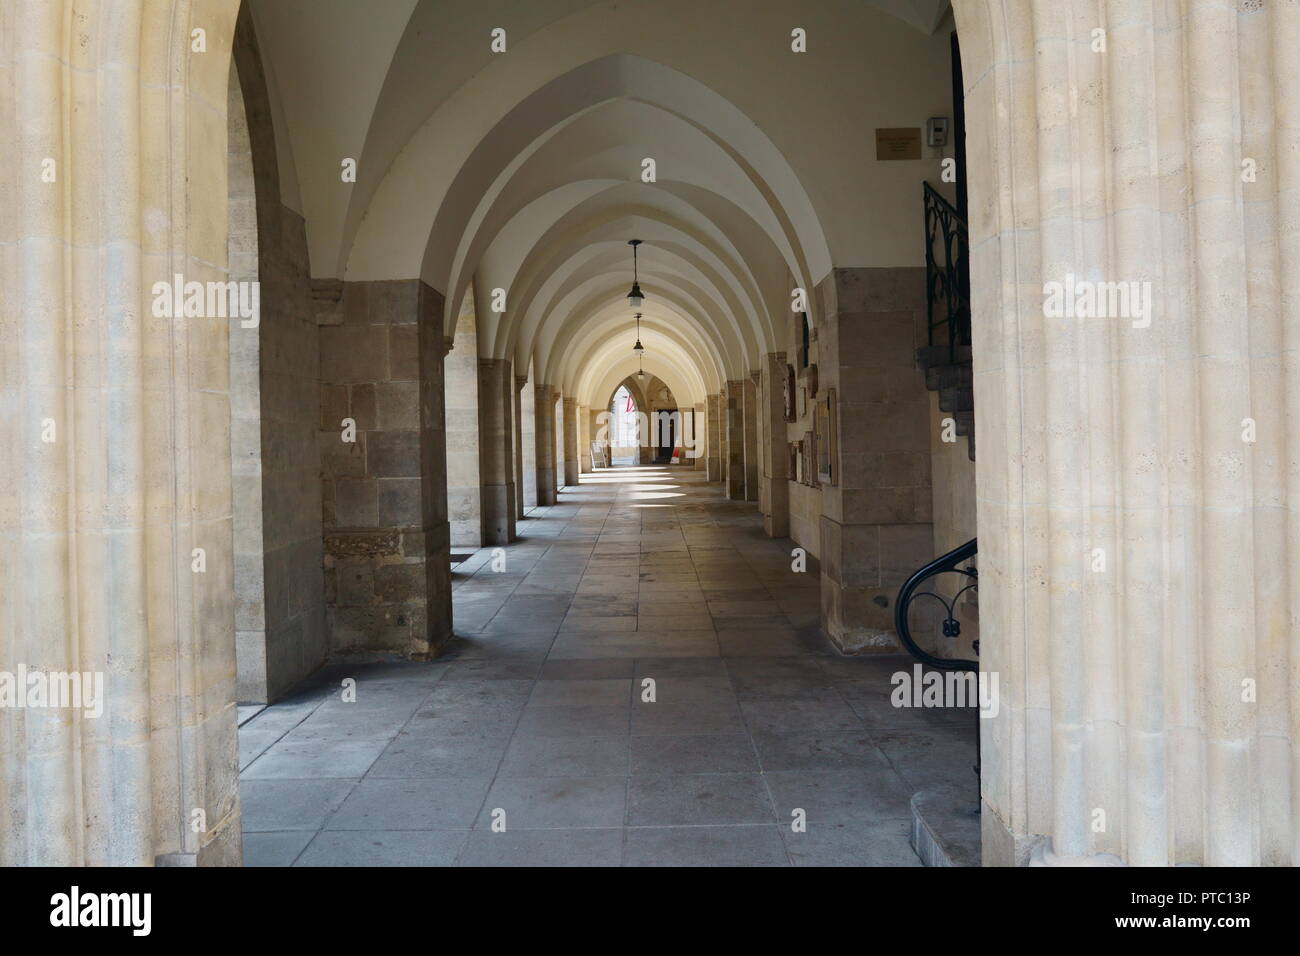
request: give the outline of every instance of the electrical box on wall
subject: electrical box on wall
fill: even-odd
[[[946,145],[950,120],[946,117],[932,117],[927,122],[927,144],[932,147],[942,147]]]

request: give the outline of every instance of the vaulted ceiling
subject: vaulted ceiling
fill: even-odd
[[[639,237],[645,368],[666,381],[684,405],[698,402],[787,344],[792,287],[811,289],[836,265],[912,265],[920,262],[919,178],[939,178],[913,163],[874,163],[874,127],[921,126],[928,116],[951,113],[944,3],[903,0],[775,0],[743,6],[687,0],[533,0],[526,4],[464,0],[250,0],[272,91],[283,194],[306,218],[313,274],[352,280],[419,277],[445,294],[448,335],[467,295],[474,298],[480,356],[507,358],[587,404],[604,404],[609,384],[636,370],[627,293],[633,274],[628,238]],[[345,157],[357,160],[356,183],[342,182],[339,166]],[[794,28],[806,31],[808,53],[790,51]],[[506,30],[504,54],[489,48],[495,28]],[[505,312],[492,311],[494,289],[506,291]],[[646,159],[654,160],[656,180],[641,179]]]

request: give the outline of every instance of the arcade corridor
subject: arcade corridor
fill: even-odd
[[[521,524],[521,540],[498,552],[479,550],[454,569],[456,642],[432,664],[361,658],[331,662],[308,690],[242,719],[239,742],[246,865],[920,865],[907,839],[913,792],[966,780],[974,757],[972,716],[941,710],[900,710],[889,706],[889,676],[911,661],[892,657],[844,659],[817,636],[818,568],[792,573],[788,544],[765,537],[754,505],[729,500],[695,471],[655,466],[598,471]],[[343,680],[356,679],[356,703],[341,701]],[[807,832],[794,832],[795,808],[806,810]],[[642,701],[645,679],[654,679],[654,703]],[[505,832],[493,832],[494,811],[504,811]]]

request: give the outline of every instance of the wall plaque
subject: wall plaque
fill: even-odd
[[[921,146],[922,140],[920,128],[876,128],[876,160],[918,160],[922,158]]]
[[[797,420],[796,379],[793,367],[787,364],[785,368],[784,397],[784,417],[786,422],[791,423]]]

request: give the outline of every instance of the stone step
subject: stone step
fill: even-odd
[[[912,821],[911,844],[923,864],[932,867],[976,867],[981,865],[981,834],[979,798],[975,785],[917,792],[911,799]]]
[[[953,417],[955,421],[957,435],[964,436],[973,436],[974,428],[974,414],[972,410],[953,411]]]
[[[966,411],[973,411],[973,390],[968,387],[939,388],[939,408],[943,411],[949,412]]]

